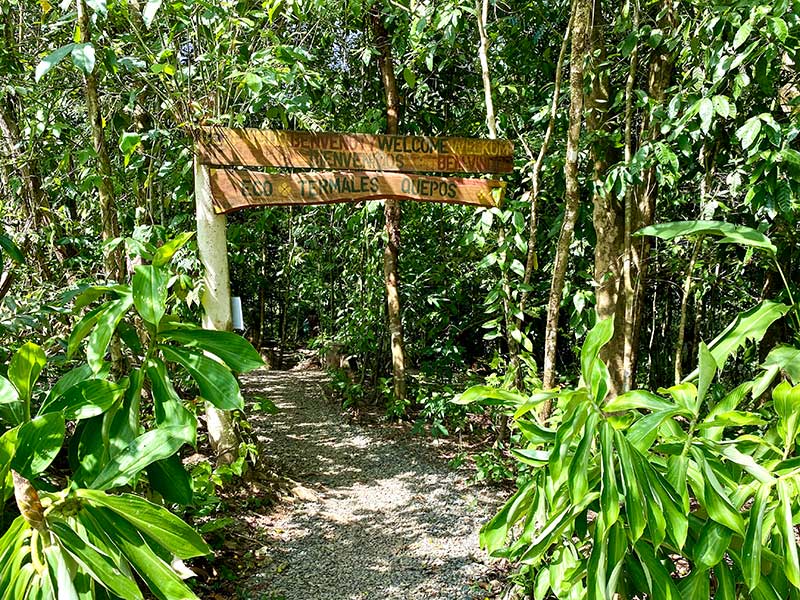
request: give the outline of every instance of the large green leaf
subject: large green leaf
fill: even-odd
[[[528,400],[525,396],[513,391],[482,385],[478,385],[471,387],[452,400],[453,403],[463,405],[469,404],[476,402],[487,405],[491,405],[495,404],[512,406],[525,404]]]
[[[67,561],[60,546],[56,545],[44,546],[43,553],[46,561],[47,569],[53,589],[57,591],[58,600],[80,600],[76,591]]]
[[[137,311],[144,320],[157,328],[166,311],[166,304],[168,293],[167,285],[169,274],[165,269],[151,265],[141,265],[136,267],[132,283],[133,295],[133,300]]]
[[[206,351],[218,357],[234,372],[243,373],[262,367],[264,362],[261,356],[249,342],[241,336],[231,332],[189,328],[168,330],[160,334],[162,338],[178,342],[186,347]]]
[[[92,368],[94,372],[99,372],[104,367],[104,358],[116,326],[133,303],[133,295],[126,295],[121,298],[109,302],[107,308],[98,316],[96,324],[89,338],[87,348],[87,361]]]
[[[237,382],[230,370],[224,365],[204,355],[184,349],[167,346],[159,346],[165,359],[178,363],[184,367],[197,384],[202,398],[218,408],[225,410],[241,410],[245,404]]]
[[[527,511],[536,492],[537,479],[533,478],[518,490],[514,494],[494,517],[480,529],[480,545],[490,556],[504,546],[508,532],[524,512]]]
[[[156,422],[158,427],[171,427],[175,431],[184,433],[175,433],[188,443],[194,446],[196,442],[197,420],[195,416],[185,408],[180,398],[172,385],[167,373],[166,365],[158,359],[152,358],[147,365],[146,372],[151,384]]]
[[[792,508],[793,493],[789,481],[780,478],[777,482],[778,497],[779,501],[776,516],[776,523],[781,534],[784,552],[784,572],[787,578],[793,586],[800,589],[800,560],[798,560],[798,548],[794,525],[794,518]]]
[[[152,489],[159,493],[166,502],[181,504],[185,506],[192,503],[193,495],[191,476],[185,471],[179,456],[175,455],[152,463],[146,467],[147,477]]]
[[[0,376],[0,419],[4,420],[12,425],[17,425],[22,423],[25,419],[25,405],[20,399],[17,389],[13,386],[9,380],[4,377]]]
[[[666,240],[671,240],[677,237],[693,235],[707,235],[720,237],[719,243],[734,243],[763,250],[772,256],[776,255],[777,249],[767,236],[752,228],[720,221],[699,221],[683,221],[663,223],[649,226],[637,231],[634,235],[642,236],[646,235],[653,236]]]
[[[750,516],[747,527],[742,548],[742,570],[748,589],[752,591],[759,583],[761,576],[762,537],[764,516],[771,489],[770,485],[761,485],[750,510]]]
[[[103,490],[127,484],[147,466],[153,462],[166,458],[176,453],[184,443],[183,437],[178,437],[182,432],[173,430],[173,428],[162,428],[148,431],[133,440],[126,449],[115,456],[100,472],[90,486],[95,489]]]
[[[643,534],[646,523],[644,498],[641,486],[638,480],[631,447],[621,431],[615,431],[615,443],[619,457],[625,501],[625,514],[630,530],[631,539],[635,543]]]
[[[669,572],[657,558],[651,546],[643,541],[639,541],[635,546],[635,550],[641,562],[640,564],[645,571],[647,580],[649,584],[650,597],[654,599],[665,600],[682,600],[680,593],[671,577]]]
[[[27,479],[32,479],[48,467],[61,449],[65,432],[65,422],[62,413],[51,413],[34,418],[20,426],[17,435],[17,448],[11,463],[11,467]]]
[[[787,313],[792,308],[784,304],[770,301],[764,301],[748,310],[740,313],[708,346],[717,365],[721,370],[729,357],[737,351],[740,347],[744,347],[748,340],[758,341],[762,339],[770,325]],[[684,379],[688,381],[698,376],[700,370],[696,369]]]
[[[600,351],[606,345],[613,335],[614,331],[614,318],[612,317],[597,322],[587,335],[581,350],[581,373],[586,386],[592,391],[592,395],[598,402],[604,399],[598,395],[605,396],[598,391],[605,385],[605,377],[606,373],[603,368],[598,369],[597,364]]]
[[[119,549],[153,593],[160,600],[198,600],[196,595],[187,587],[173,569],[154,552],[133,525],[120,515],[108,509],[100,507],[94,507],[85,509],[96,523],[99,534],[112,541]]]
[[[601,510],[598,516],[598,522],[602,524],[602,529],[605,533],[618,521],[620,511],[619,492],[617,481],[613,443],[613,428],[607,421],[603,421],[600,426],[599,438],[601,455],[601,489],[600,506]]]
[[[19,264],[24,264],[25,260],[23,255],[18,246],[14,243],[12,239],[6,235],[0,233],[0,248],[12,258],[16,262]]]
[[[110,495],[100,491],[88,489],[78,489],[75,494],[87,500],[91,505],[106,507],[143,532],[178,558],[187,559],[210,554],[211,550],[195,530],[164,508],[151,503],[140,497],[129,494]]]
[[[27,342],[17,350],[10,360],[7,374],[8,378],[16,388],[22,401],[27,404],[29,403],[33,392],[33,387],[40,374],[42,369],[46,363],[46,356],[43,350],[37,345],[31,342]]]
[[[785,345],[779,345],[771,350],[765,359],[761,367],[767,371],[763,376],[759,378],[754,386],[753,393],[754,397],[758,398],[769,386],[777,375],[781,372],[786,373],[794,384],[800,384],[800,347]]]
[[[744,521],[740,512],[733,506],[728,493],[720,482],[710,465],[699,449],[694,446],[691,451],[703,474],[703,497],[706,511],[711,518],[742,536],[745,535]]]
[[[99,317],[109,308],[109,303],[104,303],[87,312],[77,324],[73,328],[68,341],[67,350],[67,357],[70,358],[75,354],[84,338],[89,334],[95,326]]]
[[[579,503],[584,497],[589,490],[588,485],[588,467],[591,449],[594,442],[599,416],[598,412],[592,412],[587,418],[584,427],[582,436],[571,459],[568,470],[569,475],[568,479],[568,483],[573,504],[574,503]]]
[[[709,518],[702,527],[697,543],[693,546],[693,556],[695,564],[699,567],[705,569],[712,568],[720,562],[729,548],[730,542],[733,535],[733,531],[725,526]]]
[[[73,386],[57,397],[44,403],[40,409],[39,414],[44,414],[54,412],[63,412],[65,418],[69,420],[80,420],[93,417],[103,413],[116,403],[124,394],[126,387],[103,379],[88,379]]]
[[[144,598],[133,580],[122,572],[107,554],[78,535],[73,528],[61,521],[53,519],[48,524],[49,528],[57,535],[62,546],[84,570],[90,574],[93,579],[117,595],[121,598],[134,600]]]
[[[678,408],[675,404],[648,391],[644,390],[633,390],[622,394],[618,395],[603,406],[603,410],[607,412],[613,412],[624,411],[634,409],[644,409],[652,411],[670,411]]]
[[[89,42],[83,43],[75,44],[71,53],[71,57],[74,65],[80,69],[84,74],[91,74],[94,69],[96,61],[95,52],[95,47]]]
[[[153,255],[152,265],[156,267],[161,267],[169,263],[175,253],[187,243],[195,233],[193,232],[184,232],[160,246]]]
[[[43,59],[37,66],[35,72],[35,81],[37,82],[50,70],[68,55],[70,54],[75,46],[75,44],[68,44],[56,50]]]

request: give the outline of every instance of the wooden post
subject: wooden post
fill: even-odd
[[[195,158],[194,171],[197,229],[197,240],[200,260],[204,270],[204,290],[201,301],[203,308],[203,327],[208,329],[228,331],[232,329],[229,274],[226,237],[226,217],[215,213],[212,203],[208,167],[201,165]],[[233,426],[231,412],[220,410],[206,402],[206,416],[209,441],[217,456],[217,464],[230,464],[237,458],[239,441]]]

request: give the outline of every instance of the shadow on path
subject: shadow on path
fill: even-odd
[[[321,371],[259,371],[242,379],[247,395],[264,395],[274,402],[280,411],[276,416],[259,413],[251,421],[271,463],[315,493],[315,498],[279,508],[270,525],[269,560],[263,570],[243,585],[243,597],[267,600],[464,599],[479,597],[473,584],[488,572],[487,560],[478,546],[478,529],[495,511],[500,499],[490,491],[465,486],[463,478],[435,456],[420,438],[408,439],[393,437],[388,430],[369,429],[343,421],[339,408],[322,393],[328,378]]]

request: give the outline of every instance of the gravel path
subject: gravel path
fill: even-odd
[[[279,407],[279,414],[260,417],[252,424],[256,434],[282,472],[302,484],[301,498],[267,516],[272,543],[264,549],[270,555],[263,570],[242,585],[242,597],[262,600],[401,600],[485,598],[476,583],[489,573],[488,561],[478,546],[478,528],[496,509],[500,500],[492,491],[464,485],[464,473],[457,474],[432,452],[425,441],[392,430],[348,424],[336,404],[322,393],[327,377],[320,370],[259,371],[242,380],[247,393],[265,395]]]

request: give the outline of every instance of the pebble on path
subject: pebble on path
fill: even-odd
[[[457,473],[427,447],[424,439],[398,439],[379,429],[346,423],[337,405],[322,393],[328,378],[321,370],[259,371],[242,378],[247,393],[269,397],[280,410],[276,415],[259,414],[250,419],[270,461],[303,487],[299,498],[270,515],[268,557],[260,571],[242,584],[240,598],[259,600],[467,600],[486,597],[475,583],[489,576],[489,561],[478,545],[478,529],[495,513],[501,501],[500,494],[464,484],[464,473]]]

